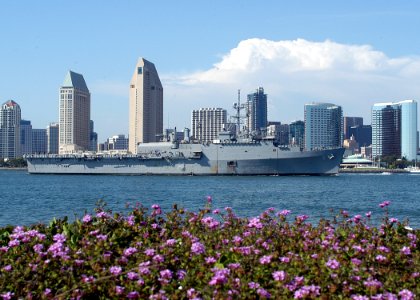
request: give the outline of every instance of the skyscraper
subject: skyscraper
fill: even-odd
[[[82,150],[88,150],[90,136],[89,136],[90,106],[90,93],[83,77],[83,75],[70,71],[69,70],[60,89],[59,110],[59,141],[60,153],[72,152]]]
[[[137,153],[137,143],[143,143],[154,142],[159,141],[159,135],[163,135],[163,88],[154,64],[148,61],[143,58],[139,58],[133,75],[130,84],[129,99],[129,151],[133,153]]]
[[[361,117],[344,117],[343,119],[344,123],[343,127],[344,131],[344,139],[349,139],[351,135],[349,133],[350,127],[357,126],[363,126],[363,118]]]
[[[259,87],[255,92],[247,95],[248,122],[247,127],[250,132],[254,132],[254,131],[258,133],[262,131],[262,130],[266,130],[267,125],[267,94],[264,94],[264,90],[263,87]]]
[[[47,153],[47,130],[45,129],[32,129],[32,152],[35,154],[43,154]]]
[[[59,152],[59,124],[57,123],[50,123],[47,127],[47,153],[50,154],[58,154]]]
[[[210,142],[218,138],[219,133],[223,130],[227,122],[227,110],[220,108],[201,108],[198,110],[193,110],[192,113],[191,118],[192,136],[197,140],[201,142]]]
[[[1,107],[0,112],[0,158],[16,158],[21,156],[20,144],[21,142],[20,137],[20,133],[21,111],[20,107],[14,100],[9,100],[4,103]]]
[[[20,134],[21,154],[24,155],[28,155],[33,154],[32,149],[32,128],[31,121],[27,120],[21,120],[20,125]]]
[[[297,121],[291,122],[289,126],[289,137],[290,141],[289,143],[293,145],[297,145],[302,149],[304,148],[305,126],[305,125],[304,121],[299,120]]]
[[[408,160],[415,160],[417,155],[417,102],[413,100],[404,100],[406,101],[381,103],[374,104],[372,108],[372,154],[373,158],[384,156],[394,155],[398,157],[404,157]]]
[[[310,104],[305,104],[304,119],[305,117],[305,148],[309,150],[321,148],[338,147],[342,147],[343,137],[343,126],[342,107],[328,103],[312,103]]]

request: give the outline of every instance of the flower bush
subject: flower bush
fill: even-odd
[[[28,227],[0,227],[0,299],[84,299],[93,298],[162,299],[265,299],[415,299],[420,296],[420,256],[419,245],[420,231],[388,217],[388,202],[379,204],[386,212],[381,226],[370,226],[370,212],[364,217],[359,215],[351,217],[345,211],[327,220],[322,218],[316,226],[306,222],[308,216],[302,215],[292,219],[287,210],[277,212],[271,208],[254,218],[244,218],[236,216],[231,208],[211,210],[211,197],[199,212],[191,212],[175,207],[164,215],[159,205],[153,205],[150,210],[137,204],[127,215],[111,212],[102,205],[98,207],[95,214],[87,214],[71,223],[66,218],[52,221],[47,225],[39,224]]]

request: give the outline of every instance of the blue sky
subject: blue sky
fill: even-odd
[[[373,103],[409,99],[420,100],[420,34],[420,4],[416,1],[165,1],[76,1],[10,1],[3,3],[0,12],[0,103],[12,98],[21,106],[23,118],[31,120],[35,128],[44,128],[51,122],[58,120],[58,91],[68,69],[83,74],[92,95],[91,115],[101,142],[109,136],[128,132],[128,87],[137,59],[141,56],[155,63],[164,87],[164,112],[165,126],[189,127],[191,110],[202,107],[222,107],[233,113],[230,108],[236,99],[237,89],[241,89],[244,101],[245,94],[262,85],[269,96],[269,119],[285,122],[303,118],[303,104],[315,101],[324,101],[342,105],[345,115],[363,116],[366,123],[370,124],[370,108]]]

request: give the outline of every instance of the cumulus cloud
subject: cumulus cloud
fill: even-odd
[[[295,119],[303,119],[304,104],[315,101],[322,102],[330,102],[343,106],[344,114],[365,117],[365,123],[370,124],[370,109],[374,102],[397,101],[405,99],[419,99],[420,87],[418,80],[420,73],[420,57],[400,57],[392,58],[368,45],[345,45],[328,40],[321,42],[313,42],[302,39],[279,41],[254,38],[242,41],[225,55],[209,69],[180,76],[162,76],[165,90],[165,110],[169,117],[173,116],[173,123],[188,125],[192,109],[203,107],[222,107],[229,110],[232,102],[236,101],[237,89],[242,89],[242,101],[245,101],[246,95],[260,86],[264,87],[269,99],[269,119],[287,123]]]

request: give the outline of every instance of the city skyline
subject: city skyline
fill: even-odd
[[[232,114],[230,106],[236,99],[236,89],[241,89],[244,95],[254,90],[255,86],[263,86],[268,92],[268,120],[289,123],[294,120],[303,120],[303,105],[314,101],[331,102],[343,107],[344,115],[362,116],[370,124],[370,108],[374,103],[410,99],[419,100],[420,90],[416,80],[420,75],[420,38],[414,29],[420,26],[420,3],[391,3],[354,1],[350,4],[325,1],[314,3],[308,1],[305,5],[270,1],[261,4],[250,0],[240,7],[235,4],[218,1],[201,4],[189,1],[177,3],[134,3],[118,6],[96,1],[84,3],[79,15],[71,22],[62,22],[62,6],[47,1],[42,5],[15,3],[5,3],[0,14],[0,27],[9,29],[3,33],[5,46],[0,49],[0,60],[2,79],[0,83],[0,103],[12,99],[21,104],[24,119],[32,120],[34,128],[44,128],[51,122],[58,122],[56,95],[64,73],[70,69],[84,75],[92,94],[92,118],[95,122],[100,141],[117,134],[128,134],[128,90],[133,63],[140,55],[154,62],[161,78],[164,91],[164,127],[188,127],[192,109],[211,106],[225,108]],[[77,34],[83,44],[83,50],[74,43],[63,42],[62,31]],[[22,86],[20,78],[23,70],[31,72],[42,72],[42,76],[34,76]],[[146,14],[137,19],[140,10],[149,11],[161,11],[161,14]],[[69,10],[79,8],[82,2],[76,1],[68,5]],[[247,22],[254,15],[265,16],[257,22]],[[154,24],[153,28],[141,25],[145,23]]]

